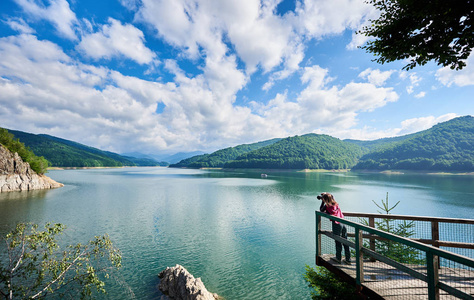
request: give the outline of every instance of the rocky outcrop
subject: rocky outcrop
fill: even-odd
[[[177,264],[175,267],[168,267],[159,274],[160,281],[159,288],[166,296],[162,296],[162,300],[166,299],[183,300],[210,300],[221,299],[217,294],[208,292],[200,278],[196,278],[183,267]]]
[[[17,191],[22,191],[42,189],[48,189],[62,187],[63,185],[44,175],[39,175],[32,170],[28,163],[23,161],[17,153],[12,153],[2,145],[0,145],[0,192]]]

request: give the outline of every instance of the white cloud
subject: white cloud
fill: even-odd
[[[439,123],[448,121],[459,116],[453,113],[448,114],[442,115],[438,117],[430,116],[426,117],[414,118],[405,120],[401,124],[401,128],[398,129],[397,135],[403,135],[417,132],[425,130],[430,128],[435,125]]]
[[[395,71],[393,70],[385,71],[381,71],[377,69],[373,71],[370,67],[359,74],[358,77],[363,78],[368,80],[368,82],[377,86],[381,86],[385,84],[385,83]]]
[[[355,50],[362,46],[368,41],[370,40],[370,38],[362,34],[357,34],[355,31],[353,34],[352,32],[352,37],[351,41],[346,47],[346,49],[351,50]]]
[[[397,99],[397,94],[388,88],[381,88],[369,83],[350,83],[341,87],[332,86],[328,70],[315,66],[306,68],[301,78],[307,87],[294,99],[288,99],[287,95],[278,95],[266,105],[253,103],[253,109],[235,104],[235,94],[246,84],[248,77],[236,67],[236,58],[232,56],[216,57],[222,60],[209,57],[202,74],[189,78],[173,59],[165,61],[165,67],[176,76],[173,82],[163,83],[146,81],[104,68],[99,68],[79,63],[67,55],[56,45],[50,42],[40,41],[30,34],[0,39],[0,80],[0,126],[36,133],[45,133],[69,139],[103,149],[117,152],[138,150],[146,152],[218,149],[225,145],[231,145],[322,130],[326,132],[347,129],[357,123],[356,117],[359,112],[373,110]],[[165,108],[156,113],[158,103]]]
[[[426,96],[426,92],[421,92],[417,94],[416,93],[415,98],[422,98]]]
[[[374,140],[389,137],[401,136],[418,132],[428,129],[439,123],[445,122],[457,117],[459,116],[453,113],[449,113],[438,117],[431,116],[409,119],[402,121],[399,127],[396,127],[384,130],[379,130],[369,126],[365,126],[362,128],[337,128],[330,131],[326,131],[318,132],[329,134],[344,139],[348,138],[362,140]]]
[[[19,18],[12,18],[5,21],[4,22],[8,24],[12,29],[21,33],[27,34],[31,34],[35,33],[35,30],[28,25],[23,19]]]
[[[414,72],[410,73],[405,71],[400,71],[399,74],[399,78],[405,80],[408,78],[410,83],[407,85],[406,90],[408,94],[412,94],[413,93],[415,88],[419,86],[419,84],[422,79]]]
[[[460,87],[465,86],[474,85],[474,58],[472,54],[466,62],[466,67],[459,71],[453,70],[448,67],[440,68],[436,73],[436,79],[444,85],[449,87],[453,85],[460,86]]]
[[[351,0],[335,0],[331,1],[319,0],[305,0],[301,2],[297,2],[297,7],[296,12],[298,25],[301,30],[305,31],[308,36],[319,38],[328,35],[340,34],[347,29],[355,29],[359,28],[365,17],[373,11],[373,7],[363,1]]]
[[[334,79],[328,76],[328,70],[318,66],[306,67],[301,79],[307,86],[294,101],[288,99],[286,94],[279,94],[266,105],[253,102],[253,106],[257,113],[265,118],[266,126],[275,127],[275,132],[288,135],[310,132],[322,132],[327,133],[350,128],[357,123],[356,117],[358,113],[372,110],[398,100],[398,95],[390,88],[381,88],[369,83],[350,83],[342,87],[330,86],[329,83]]]
[[[145,40],[143,32],[132,25],[128,24],[122,25],[121,22],[111,18],[109,18],[109,25],[103,25],[99,32],[94,33],[83,36],[81,41],[78,45],[77,48],[88,56],[96,59],[105,58],[109,59],[113,57],[118,57],[123,56],[133,60],[140,64],[148,64],[155,60],[156,54],[144,45]]]
[[[69,3],[65,0],[49,0],[49,6],[42,4],[38,4],[37,1],[31,0],[14,0],[18,5],[22,7],[24,11],[34,18],[47,20],[53,24],[58,32],[63,36],[69,39],[73,40],[77,39],[74,27],[79,24],[78,23],[75,13],[70,8]]]

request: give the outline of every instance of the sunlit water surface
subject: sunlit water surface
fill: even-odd
[[[372,200],[379,202],[388,192],[391,204],[401,201],[393,213],[427,216],[473,218],[474,206],[474,176],[465,176],[328,173],[274,172],[262,179],[260,173],[193,170],[158,168],[122,168],[109,169],[50,171],[47,175],[64,184],[63,188],[45,191],[2,193],[0,197],[0,232],[2,236],[18,222],[33,222],[41,224],[48,222],[63,223],[68,226],[64,240],[72,242],[86,242],[96,236],[107,232],[123,254],[123,267],[119,275],[108,281],[106,299],[158,299],[161,295],[157,288],[159,281],[157,274],[166,267],[181,264],[195,276],[201,278],[209,290],[229,299],[309,299],[310,292],[303,278],[305,265],[314,265],[314,211],[320,206],[316,195],[324,191],[332,192],[344,211],[378,212]]]

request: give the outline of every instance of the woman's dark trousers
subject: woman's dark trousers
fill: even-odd
[[[347,239],[347,231],[346,227],[342,224],[337,224],[334,222],[332,222],[332,230],[333,234],[340,236],[345,239]],[[342,255],[342,243],[338,241],[335,241],[336,253],[336,258],[341,261]],[[350,251],[349,246],[345,245],[344,246],[346,261],[350,261],[351,260],[350,255]]]

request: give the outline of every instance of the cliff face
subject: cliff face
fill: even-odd
[[[44,175],[40,175],[36,173],[30,168],[29,164],[23,161],[17,153],[12,153],[0,144],[0,192],[17,191],[23,191],[41,189],[48,189],[62,187],[64,184],[59,183]]]

